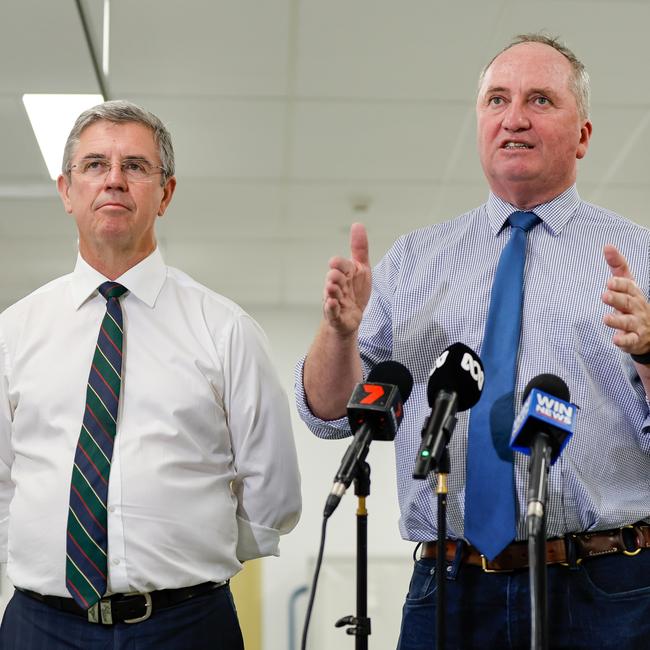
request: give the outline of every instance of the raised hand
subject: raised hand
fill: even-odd
[[[347,402],[355,383],[362,380],[362,369],[358,346],[357,334],[371,291],[371,272],[369,261],[367,234],[364,225],[356,223],[351,226],[350,235],[351,258],[335,257],[330,260],[324,288],[323,319],[304,364],[303,383],[308,404],[313,414],[323,419],[336,419],[345,415]]]
[[[608,245],[604,247],[604,256],[612,274],[607,283],[607,289],[602,295],[602,301],[615,310],[606,314],[603,319],[604,323],[616,330],[613,337],[613,343],[626,353],[641,355],[650,353],[650,305],[645,296],[637,285],[624,256],[613,246]]]
[[[326,322],[342,335],[348,335],[355,334],[359,327],[364,310],[368,302],[371,290],[371,274],[367,234],[364,226],[358,222],[351,225],[350,236],[350,247],[351,255],[349,259],[342,257],[332,257],[329,262],[329,270],[326,276],[324,290],[323,312]]]

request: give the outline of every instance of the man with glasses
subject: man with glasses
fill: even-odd
[[[240,650],[244,644],[227,582],[248,559],[277,554],[279,536],[295,527],[300,511],[299,477],[287,401],[272,366],[266,338],[257,324],[238,306],[164,263],[156,243],[155,222],[168,208],[176,186],[171,135],[157,117],[128,102],[112,100],[80,114],[66,144],[58,189],[66,211],[77,221],[79,252],[74,272],[51,282],[0,314],[0,512],[2,552],[8,556],[8,576],[16,587],[0,628],[2,650],[121,648]]]

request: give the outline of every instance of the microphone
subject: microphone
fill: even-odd
[[[413,474],[413,479],[425,479],[432,469],[438,469],[443,454],[449,442],[456,423],[456,413],[469,409],[478,402],[483,388],[484,380],[484,372],[481,360],[473,350],[461,343],[453,343],[436,360],[430,375],[427,387],[427,398],[432,410],[425,422],[422,431],[422,441],[419,449]]]
[[[403,417],[403,405],[411,394],[413,379],[408,369],[398,362],[392,360],[379,363],[370,372],[366,382],[357,384],[347,405],[348,418],[354,438],[346,451],[336,475],[332,489],[327,499],[324,511],[324,517],[329,517],[338,505],[342,497],[356,475],[359,464],[365,460],[371,440],[393,440]]]
[[[525,388],[523,406],[514,423],[510,445],[512,449],[531,456],[529,471],[527,526],[529,537],[537,534],[542,528],[547,489],[547,478],[550,465],[554,464],[573,433],[576,412],[578,407],[570,402],[570,392],[565,382],[554,374],[541,374],[532,379]]]

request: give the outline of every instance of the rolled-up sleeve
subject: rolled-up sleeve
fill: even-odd
[[[301,510],[300,477],[287,397],[280,383],[270,358],[266,336],[254,320],[246,315],[242,315],[234,320],[224,358],[225,402],[234,457],[235,473],[232,489],[237,501],[238,544],[237,557],[241,561],[269,555],[278,555],[279,536],[292,530],[298,522]]]

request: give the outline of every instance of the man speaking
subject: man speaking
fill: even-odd
[[[354,386],[379,361],[392,358],[411,369],[415,383],[405,418],[395,440],[401,536],[422,543],[403,611],[399,650],[422,650],[435,647],[436,501],[434,479],[416,481],[411,477],[427,411],[426,380],[437,358],[451,343],[460,342],[479,352],[486,374],[481,400],[468,412],[460,413],[450,445],[451,467],[448,498],[447,641],[449,648],[529,648],[530,622],[525,520],[529,458],[511,451],[508,444],[525,385],[540,373],[553,373],[568,383],[572,401],[581,406],[575,434],[550,473],[547,512],[550,647],[573,649],[644,648],[650,635],[650,527],[644,521],[650,518],[650,419],[646,395],[650,394],[650,232],[622,217],[581,200],[576,189],[577,163],[586,155],[593,128],[589,116],[589,79],[582,63],[558,41],[536,33],[519,37],[494,57],[481,74],[476,105],[479,157],[491,191],[485,204],[453,220],[401,236],[371,273],[366,232],[359,223],[351,228],[351,259],[332,258],[325,282],[323,319],[312,347],[297,374],[297,401],[302,417],[318,436],[330,438],[346,436],[345,404]]]

